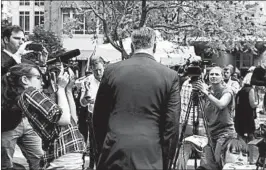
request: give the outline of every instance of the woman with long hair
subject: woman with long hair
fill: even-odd
[[[42,86],[43,86],[41,73],[37,66],[29,64],[19,64],[10,68],[10,69],[2,78],[2,101],[3,99],[2,105],[11,102],[19,107],[28,119],[31,125],[41,138],[42,139],[43,149],[45,153],[41,162],[40,167],[50,169],[82,169],[83,161],[82,157],[85,147],[84,139],[79,132],[76,124],[72,117],[72,114],[76,114],[76,110],[72,92],[72,88],[74,84],[73,72],[69,69],[66,73],[61,65],[61,70],[57,78],[57,90],[56,94],[57,98],[57,104],[42,92]]]

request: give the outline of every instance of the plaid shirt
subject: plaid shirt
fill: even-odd
[[[58,105],[56,104],[44,94],[33,88],[28,88],[23,94],[19,100],[19,104],[25,113],[29,120],[33,128],[39,135],[42,138],[43,142],[48,142],[45,148],[45,152],[41,162],[41,167],[45,168],[50,165],[48,164],[55,159],[59,157],[68,153],[80,152],[81,153],[85,152],[86,147],[85,144],[84,139],[81,133],[79,132],[78,127],[71,116],[71,124],[64,126],[60,126],[56,123],[60,118],[62,112]]]
[[[34,130],[35,130],[42,139],[43,150],[47,150],[54,140],[59,136],[60,130],[60,126],[57,125],[57,123],[60,118],[62,114],[62,111],[57,104],[44,94],[40,92],[34,88],[30,87],[25,90],[22,94],[18,102],[19,107],[21,108],[24,114],[25,114]]]
[[[86,149],[86,145],[83,137],[81,133],[79,132],[78,127],[73,118],[71,116],[71,122],[69,125],[63,126],[62,125],[61,132],[56,140],[55,139],[48,151],[46,151],[41,162],[41,167],[46,168],[48,167],[50,162],[59,157],[68,153],[85,153]]]
[[[186,113],[187,113],[188,106],[190,99],[192,91],[192,84],[189,83],[190,79],[187,79],[183,84],[180,92],[181,98],[181,110],[180,119],[180,123],[184,123]],[[188,121],[188,125],[193,125],[193,108],[195,108],[195,118],[196,118],[198,114],[197,112],[198,106],[194,106],[193,103],[192,104],[189,115]],[[201,116],[199,119],[199,126],[203,126],[203,121]]]

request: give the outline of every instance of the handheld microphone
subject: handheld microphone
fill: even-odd
[[[53,58],[49,60],[47,60],[46,65],[53,64],[57,61],[65,62],[72,58],[77,56],[80,55],[80,50],[78,49],[74,49],[76,50],[72,50],[59,55],[54,58]]]

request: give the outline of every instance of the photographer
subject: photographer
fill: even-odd
[[[234,104],[233,91],[226,86],[223,81],[223,70],[219,67],[216,66],[211,69],[209,73],[210,89],[206,84],[201,81],[196,82],[193,87],[201,91],[206,97],[206,103],[204,106],[204,110],[208,128],[210,132],[211,141],[209,141],[209,145],[214,153],[209,153],[206,149],[206,165],[202,165],[206,169],[222,169],[221,164],[220,156],[221,152],[221,147],[225,140],[229,136],[234,136],[235,132],[233,118]]]
[[[69,69],[68,73],[63,71],[63,66],[57,78],[57,86],[58,88],[56,93],[57,99],[57,104],[43,93],[42,92],[42,77],[38,67],[30,64],[18,64],[18,65],[11,67],[9,72],[4,76],[2,81],[5,91],[2,93],[7,105],[11,101],[18,104],[19,107],[23,112],[34,129],[42,139],[43,149],[45,153],[38,169],[43,168],[49,168],[76,169],[81,169],[83,164],[82,156],[85,148],[85,144],[82,136],[78,131],[78,129],[71,115],[75,114],[76,110],[75,105],[73,101],[72,88],[74,84],[73,72]]]

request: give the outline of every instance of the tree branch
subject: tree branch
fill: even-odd
[[[141,12],[142,10],[141,17],[139,25],[139,28],[143,27],[145,23],[147,14],[148,10],[147,12],[146,0],[142,0],[142,8]]]
[[[182,28],[192,27],[196,27],[196,25],[189,24],[187,25],[177,25],[173,26],[162,24],[158,24],[151,27],[155,29],[158,28],[165,28],[171,30],[176,30]]]
[[[95,7],[94,9],[88,1],[85,1],[90,7],[95,15],[103,21],[104,19],[101,15],[96,12]]]

